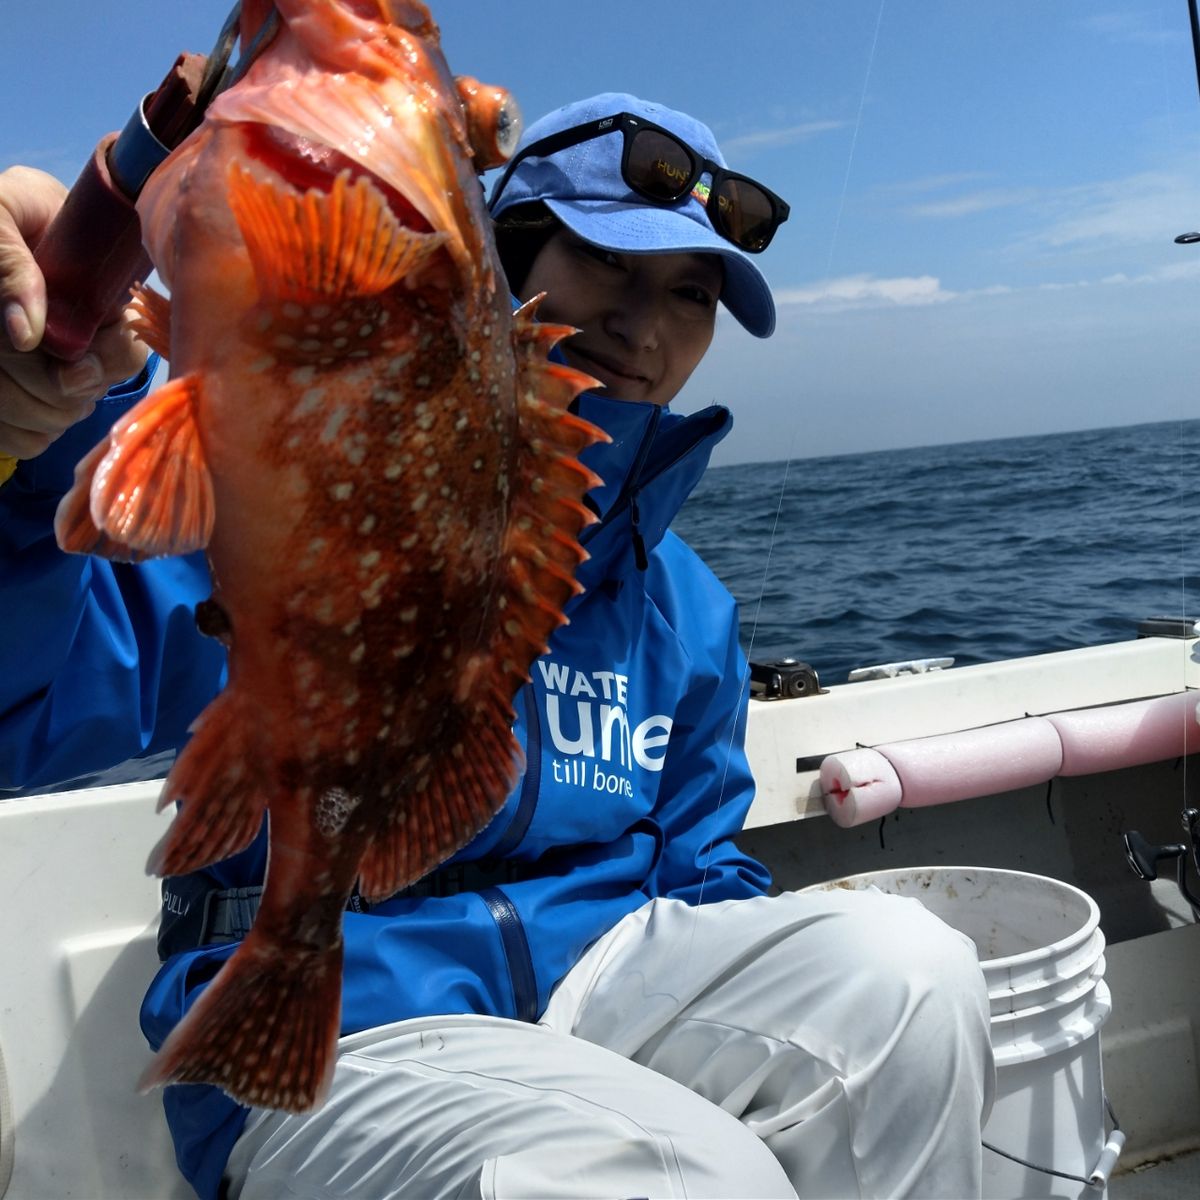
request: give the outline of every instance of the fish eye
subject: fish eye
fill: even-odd
[[[480,172],[502,164],[510,158],[521,136],[523,121],[519,106],[510,92],[503,88],[484,84],[469,76],[458,76],[455,82],[467,120],[468,132],[475,160],[475,170]]]

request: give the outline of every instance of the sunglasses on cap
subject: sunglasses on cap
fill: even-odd
[[[622,178],[631,190],[654,203],[673,204],[693,194],[704,206],[714,230],[745,252],[756,253],[766,250],[779,226],[788,218],[790,208],[779,196],[747,176],[732,172],[700,154],[670,131],[625,111],[558,132],[530,144],[512,158],[493,190],[491,201],[495,203],[518,164],[528,157],[547,157],[578,144],[620,130],[624,140],[621,167]],[[705,172],[711,176],[707,186],[699,181]]]

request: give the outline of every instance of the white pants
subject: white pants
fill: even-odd
[[[539,1026],[474,1015],[409,1020],[344,1039],[329,1099],[320,1110],[300,1117],[262,1111],[253,1114],[228,1163],[229,1200],[279,1200],[283,1197],[370,1200],[686,1197],[754,1198],[977,1197],[980,1189],[982,1124],[990,1107],[993,1083],[987,996],[973,945],[912,901],[869,892],[798,893],[691,908],[678,901],[653,900],[595,944],[557,988]]]

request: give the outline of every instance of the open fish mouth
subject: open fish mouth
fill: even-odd
[[[262,164],[300,192],[316,190],[327,194],[332,191],[336,178],[347,175],[351,184],[360,178],[369,179],[385,198],[389,209],[400,225],[415,233],[432,233],[434,229],[430,221],[407,197],[354,158],[331,146],[279,127],[257,124],[248,124],[243,130],[246,152],[251,159]]]

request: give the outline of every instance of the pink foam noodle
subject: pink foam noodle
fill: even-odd
[[[902,789],[895,770],[883,755],[869,748],[861,748],[827,756],[823,761],[820,770],[820,784],[827,813],[838,825],[848,828],[877,819],[895,810],[902,802]]]
[[[1010,791],[1043,783],[1055,777],[1092,774],[1174,758],[1200,751],[1200,709],[1195,691],[1165,697],[1020,719],[997,725],[832,754],[823,759],[819,778],[826,810],[838,825],[850,827],[880,818],[900,807],[924,807]]]
[[[894,767],[902,785],[904,807],[923,807],[1022,788],[1047,781],[1059,772],[1062,762],[1062,746],[1054,726],[1044,717],[1032,717],[993,726],[875,747]]]
[[[1047,719],[1057,730],[1063,750],[1061,775],[1070,776],[1096,773],[1170,759],[1200,750],[1200,726],[1196,718],[1197,696],[1193,691],[1175,695],[1093,709],[1052,714]]]

